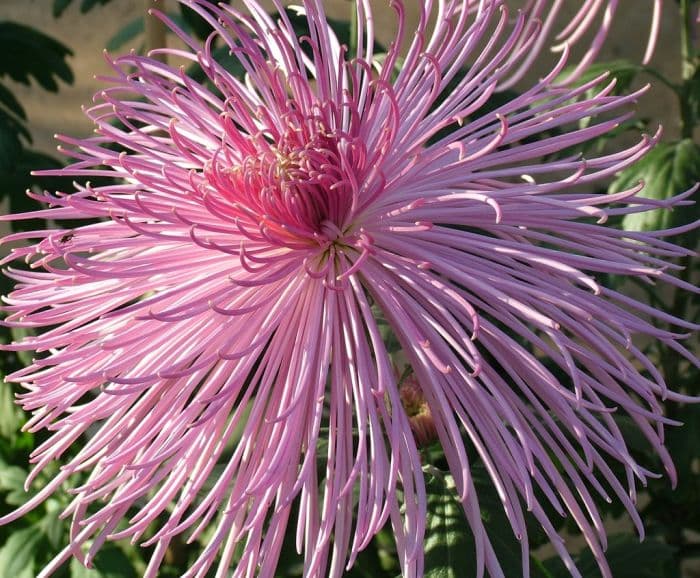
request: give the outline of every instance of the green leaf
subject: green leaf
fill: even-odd
[[[60,17],[68,7],[72,4],[73,0],[54,0],[52,11],[54,18]],[[111,1],[109,0],[83,0],[80,6],[81,13],[86,13],[99,5],[105,5]]]
[[[36,531],[36,528],[32,527],[14,531],[0,550],[0,576],[16,578],[34,578],[35,559],[39,545],[42,540],[42,534]]]
[[[0,107],[0,128],[5,131],[12,133],[17,137],[23,137],[28,144],[32,142],[31,136],[27,128],[26,128],[24,120],[4,108]]]
[[[70,563],[71,578],[137,578],[137,574],[130,560],[120,548],[113,544],[106,544],[99,551],[93,563],[93,568],[89,569],[82,565],[77,559],[73,558]]]
[[[26,190],[36,188],[50,190],[72,190],[72,180],[68,177],[52,177],[31,175],[31,171],[39,169],[53,169],[62,167],[62,163],[50,156],[39,152],[26,149],[22,149],[21,154],[14,165],[3,174],[3,185],[0,191],[9,197],[10,213],[15,214],[36,210],[41,208],[40,204],[27,196]],[[37,220],[20,220],[9,223],[13,230],[22,230],[33,229],[37,227]]]
[[[236,78],[242,79],[245,73],[245,69],[237,57],[232,54],[228,46],[220,46],[212,50],[212,58],[219,64]],[[196,62],[187,68],[187,74],[198,83],[202,83],[206,81],[207,77],[203,69]],[[212,84],[210,88],[215,89]]]
[[[80,9],[81,13],[86,13],[91,10],[95,7],[99,5],[103,6],[107,4],[111,0],[83,0],[81,4]]]
[[[474,575],[475,571],[473,538],[462,507],[457,498],[452,476],[433,473],[427,476],[426,486],[428,506],[424,547],[425,551],[425,578],[459,578]]]
[[[24,489],[17,489],[10,492],[5,496],[4,501],[8,506],[18,507],[24,505],[30,497],[29,493],[24,491]]]
[[[35,335],[35,333],[32,328],[18,327],[12,327],[10,330],[10,334],[13,342],[19,342],[30,336]],[[27,366],[33,364],[34,354],[32,351],[25,350],[14,352],[22,366]]]
[[[688,101],[689,109],[693,116],[693,121],[696,126],[700,121],[700,66],[698,66],[691,78],[687,80],[683,89]]]
[[[9,110],[15,115],[21,119],[26,120],[26,113],[20,102],[16,98],[12,92],[2,84],[0,84],[0,104],[4,105]]]
[[[21,83],[29,84],[31,77],[45,89],[51,91],[58,91],[57,79],[60,79],[69,84],[73,82],[73,73],[67,62],[67,57],[72,54],[71,50],[56,40],[28,26],[12,22],[0,22],[0,54],[4,55],[0,61],[0,76],[7,75],[14,80]]]
[[[637,74],[643,70],[642,66],[633,62],[621,59],[610,61],[593,63],[573,82],[573,86],[581,86],[607,73],[609,76],[585,92],[585,98],[591,99],[614,79],[616,83],[609,94],[619,95],[627,93]],[[565,82],[576,67],[571,66],[564,69],[554,82]],[[579,128],[585,128],[591,124],[592,117],[585,117],[579,121]],[[603,135],[596,141],[608,141],[612,135]]]
[[[350,20],[339,20],[328,18],[328,22],[336,36],[340,44],[349,47],[355,45],[355,39],[351,39],[351,34],[353,34],[353,27]],[[285,11],[298,38],[305,36],[310,36],[309,21],[296,7],[290,5]],[[386,53],[386,49],[382,43],[374,41],[374,50],[376,54]],[[306,43],[302,43],[301,49],[310,57],[313,58],[312,52]],[[355,55],[350,55],[351,59]]]
[[[700,471],[698,471],[698,457],[697,444],[689,443],[689,440],[698,440],[700,435],[700,407],[694,404],[682,404],[673,413],[673,418],[684,423],[683,428],[671,428],[667,430],[666,443],[678,471],[678,486],[674,490],[666,479],[654,480],[649,486],[648,491],[651,499],[642,512],[642,516],[650,529],[656,526],[659,533],[669,530],[690,530],[696,532],[700,531]]]
[[[610,186],[609,193],[615,193],[633,187],[642,181],[646,184],[640,195],[648,198],[665,200],[690,188],[700,180],[700,147],[690,139],[685,139],[678,142],[660,143],[645,157],[634,165],[624,170]],[[659,209],[626,215],[622,223],[624,229],[630,231],[645,231],[672,228],[692,222],[700,217],[700,211],[697,204],[689,207],[679,207],[673,210]]]
[[[54,498],[50,498],[44,503],[46,512],[38,524],[46,537],[51,547],[59,550],[68,533],[69,521],[59,517],[63,509],[59,501]]]
[[[636,536],[628,534],[619,534],[610,536],[606,553],[606,558],[610,566],[612,575],[616,578],[657,578],[663,575],[663,566],[673,556],[674,550],[671,546],[653,539],[649,539],[641,543]],[[601,573],[591,551],[586,549],[574,559],[582,576],[589,578],[601,578]],[[552,578],[568,578],[572,575],[564,566],[559,558],[550,558],[543,563],[551,573]]]
[[[72,0],[54,0],[52,10],[53,17],[56,18],[60,17],[63,13],[70,5],[72,2]]]
[[[0,459],[0,490],[5,491],[15,491],[19,490],[23,491],[23,487],[27,474],[25,470],[18,466],[9,465]]]
[[[17,133],[2,122],[2,116],[0,113],[0,173],[5,173],[13,169],[22,153],[22,145]]]
[[[206,39],[208,35],[212,33],[212,28],[210,24],[195,11],[183,4],[180,4],[180,10],[183,21],[187,24],[187,30],[201,40]],[[215,5],[218,2],[209,0],[211,4]]]
[[[120,48],[128,42],[143,34],[145,25],[143,17],[137,17],[120,28],[118,32],[109,39],[106,45],[106,50],[110,52],[115,51]]]
[[[9,384],[5,383],[0,383],[0,437],[8,439],[13,439],[25,421],[24,412],[15,404],[13,387]],[[0,489],[5,489],[3,480],[6,474],[6,471],[0,471]]]
[[[426,477],[426,487],[428,503],[428,513],[425,543],[425,565],[427,578],[462,578],[476,575],[475,543],[472,532],[457,496],[453,478],[430,467]],[[471,471],[479,501],[483,523],[505,576],[522,576],[522,560],[521,543],[516,539],[497,493],[484,467],[475,463]],[[549,571],[534,557],[529,556],[530,578],[551,578]],[[539,534],[544,533],[531,515],[528,526],[528,534],[533,544],[540,543]]]

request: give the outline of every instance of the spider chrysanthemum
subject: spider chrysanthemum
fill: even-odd
[[[299,39],[286,12],[273,19],[253,0],[243,9],[184,0],[214,28],[202,46],[161,15],[190,49],[160,51],[198,64],[208,82],[198,83],[181,68],[135,53],[110,60],[115,73],[88,112],[98,135],[83,139],[61,138],[74,162],[58,174],[77,176],[76,191],[35,194],[48,208],[17,218],[51,218],[56,228],[6,237],[37,243],[14,248],[4,261],[27,260],[29,267],[11,265],[6,272],[18,285],[5,300],[6,324],[40,330],[7,349],[36,351],[35,362],[8,378],[22,385],[21,405],[33,414],[26,427],[52,434],[32,455],[35,474],[82,439],[50,484],[2,523],[18,518],[65,484],[74,484],[72,542],[43,573],[48,574],[73,554],[88,564],[104,541],[125,538],[155,546],[146,575],[155,577],[172,537],[202,538],[206,546],[186,576],[202,576],[218,564],[218,575],[273,577],[287,527],[293,523],[307,578],[338,577],[383,526],[392,525],[404,577],[422,577],[426,495],[414,417],[420,416],[425,439],[438,437],[475,539],[477,568],[503,576],[480,512],[470,468],[483,463],[523,550],[523,574],[527,574],[526,510],[538,520],[575,577],[580,576],[548,517],[551,511],[574,519],[606,575],[605,536],[595,498],[620,499],[641,531],[634,488],[651,473],[635,462],[614,417],[631,417],[673,476],[672,463],[662,443],[664,419],[660,399],[684,399],[670,391],[634,339],[655,339],[693,359],[678,341],[693,326],[602,285],[607,273],[690,287],[667,273],[667,259],[688,253],[663,240],[665,233],[630,233],[604,223],[607,218],[674,204],[642,198],[638,187],[610,196],[591,187],[639,159],[656,142],[653,136],[619,152],[586,158],[566,152],[619,126],[637,95],[616,96],[606,76],[577,85],[571,83],[596,55],[617,2],[586,1],[562,35],[562,58],[546,76],[494,110],[485,112],[495,91],[518,81],[548,41],[560,2],[527,1],[522,11],[508,10],[504,0],[422,2],[417,30],[408,30],[401,1],[391,1],[398,25],[387,54],[375,59],[370,1],[357,1],[355,50],[339,43],[318,0],[302,2],[309,36]],[[571,72],[563,75],[568,50],[604,11],[603,26]],[[245,74],[235,76],[213,57],[215,43],[225,43]],[[396,356],[386,345],[386,326],[402,351]],[[400,384],[396,364],[407,366],[411,384]],[[654,327],[654,319],[676,324],[677,334]],[[90,185],[93,177],[114,177],[112,184]],[[60,228],[65,220],[85,219],[85,225]],[[611,461],[624,468],[623,480],[612,473]]]

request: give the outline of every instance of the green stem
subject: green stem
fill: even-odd
[[[691,7],[691,0],[680,0],[680,6],[681,28],[680,34],[681,48],[681,70],[683,82],[681,90],[679,94],[681,125],[681,134],[682,138],[692,138],[695,125],[694,113],[691,106],[690,99],[690,93],[692,89],[691,80],[695,75],[698,64],[694,52],[692,32],[694,26]]]
[[[145,22],[145,52],[147,53],[151,50],[158,48],[162,48],[166,46],[166,35],[167,29],[164,23],[159,19],[147,12],[154,7],[164,12],[165,0],[145,0],[146,9]],[[158,60],[166,63],[166,58],[164,54],[153,55]]]
[[[692,31],[694,23],[692,21],[691,0],[681,0],[680,6],[681,26],[681,47],[682,69],[682,77],[684,81],[690,80],[695,72],[696,64],[694,61],[692,35]]]
[[[349,57],[354,58],[357,51],[358,41],[357,42],[358,18],[356,0],[350,0],[350,15],[349,48]]]
[[[651,67],[645,66],[640,66],[639,69],[657,80],[670,89],[678,95],[681,92],[682,86],[673,82],[657,70]]]

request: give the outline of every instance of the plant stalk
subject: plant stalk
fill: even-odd
[[[692,0],[680,0],[680,8],[681,28],[680,32],[682,88],[678,94],[680,106],[681,138],[692,138],[696,122],[690,99],[692,87],[691,81],[696,73],[698,61],[693,44],[693,17],[691,6]]]
[[[167,29],[164,23],[154,15],[150,14],[150,10],[154,8],[164,11],[165,0],[145,0],[146,9],[145,22],[145,52],[147,53],[153,49],[162,48],[167,45],[166,38]],[[162,54],[154,54],[153,58],[165,63],[166,61],[166,55]]]

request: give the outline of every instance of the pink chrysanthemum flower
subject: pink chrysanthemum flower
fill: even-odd
[[[522,548],[527,575],[526,509],[539,521],[575,577],[579,575],[544,509],[574,518],[606,575],[605,534],[593,497],[618,498],[641,531],[634,488],[651,474],[632,458],[613,415],[628,415],[659,454],[672,479],[674,467],[661,441],[665,424],[660,399],[678,399],[633,340],[638,337],[656,339],[693,359],[678,341],[691,325],[599,284],[601,274],[614,274],[684,285],[668,274],[667,258],[686,253],[656,233],[630,233],[605,225],[606,218],[665,205],[636,195],[640,187],[614,195],[581,192],[639,159],[654,144],[655,136],[621,152],[588,158],[558,154],[617,127],[638,95],[616,96],[604,76],[581,86],[558,85],[569,47],[601,17],[604,23],[572,74],[577,77],[599,50],[616,1],[587,0],[562,36],[562,59],[547,76],[490,114],[479,114],[496,89],[516,82],[548,41],[560,2],[529,1],[522,12],[509,12],[503,0],[423,2],[417,30],[407,30],[402,2],[391,1],[398,23],[395,40],[380,65],[373,56],[373,21],[368,0],[357,1],[357,54],[348,54],[328,25],[321,0],[303,1],[310,37],[298,40],[284,13],[274,22],[255,0],[245,0],[246,11],[186,0],[216,31],[203,47],[168,22],[190,49],[161,51],[199,64],[212,84],[197,84],[179,68],[133,54],[110,61],[116,73],[88,113],[97,126],[97,136],[80,140],[61,136],[75,162],[58,174],[121,179],[115,184],[37,195],[49,208],[13,218],[89,219],[83,226],[10,235],[6,240],[39,239],[36,244],[13,249],[6,261],[25,258],[31,268],[8,268],[18,287],[5,299],[8,325],[44,329],[7,349],[37,351],[36,361],[8,378],[26,388],[20,404],[33,414],[27,429],[53,432],[32,456],[35,475],[86,433],[84,444],[44,489],[2,523],[18,518],[83,472],[89,472],[65,514],[73,517],[72,542],[42,574],[48,575],[73,554],[88,564],[105,540],[139,539],[155,520],[160,524],[146,543],[156,546],[145,576],[155,576],[171,539],[180,533],[193,540],[207,528],[206,547],[186,576],[201,576],[218,563],[218,575],[273,577],[287,526],[294,523],[307,577],[338,577],[385,524],[392,524],[404,577],[422,576],[426,495],[419,453],[394,366],[377,324],[387,322],[398,341],[442,446],[475,538],[477,566],[498,577],[503,574],[483,522],[470,468],[477,459],[484,463]],[[242,81],[211,57],[216,37],[226,43],[247,73]],[[655,328],[654,318],[677,325],[679,335]],[[626,478],[618,481],[609,463],[621,464]],[[234,569],[231,561],[240,543],[246,544]]]

